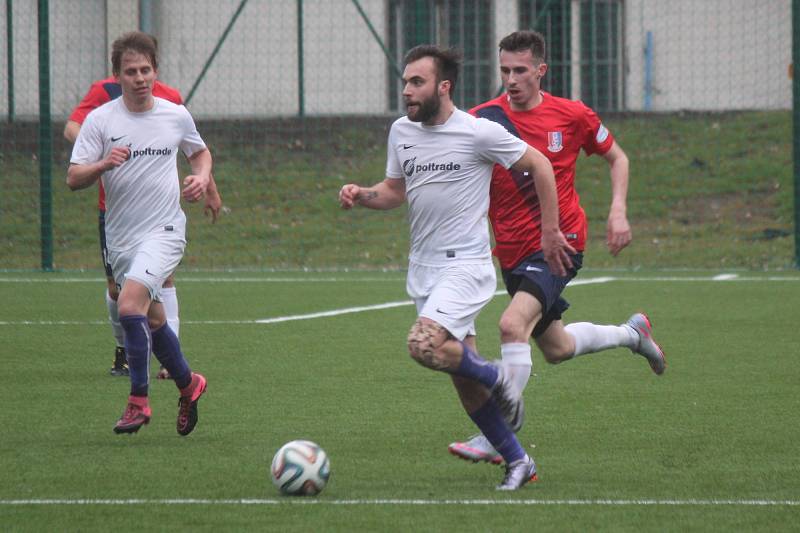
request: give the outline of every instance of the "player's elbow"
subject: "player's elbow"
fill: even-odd
[[[74,166],[70,166],[67,173],[66,182],[67,185],[71,191],[75,191],[82,188],[81,182],[78,177]]]

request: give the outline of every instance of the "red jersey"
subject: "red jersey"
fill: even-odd
[[[587,154],[604,154],[613,146],[614,138],[591,109],[581,102],[557,97],[542,91],[543,100],[539,105],[529,111],[512,111],[505,94],[469,110],[471,114],[500,123],[510,132],[541,152],[549,159],[554,169],[559,205],[559,224],[569,243],[578,251],[584,251],[587,234],[586,216],[579,202],[579,197],[574,186],[576,161],[582,148]],[[495,165],[491,182],[489,214],[496,242],[493,252],[503,269],[512,269],[526,257],[541,250],[541,222],[539,202],[532,177]]]
[[[90,112],[108,102],[122,95],[121,86],[113,76],[105,79],[94,82],[85,96],[72,112],[68,119],[82,125]],[[153,96],[163,98],[179,105],[183,103],[179,90],[155,80],[153,87]],[[98,206],[101,211],[105,211],[105,195],[102,180],[98,180],[99,190]]]

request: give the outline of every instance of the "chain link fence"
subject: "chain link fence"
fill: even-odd
[[[610,191],[607,166],[601,158],[581,158],[576,182],[591,223],[586,266],[598,268],[791,268],[794,261],[795,204],[792,192],[792,8],[790,0],[672,0],[191,0],[4,0],[0,10],[0,92],[0,162],[6,202],[0,208],[0,269],[99,269],[96,190],[70,193],[64,183],[71,147],[62,135],[66,119],[94,81],[110,76],[110,43],[125,31],[144,29],[159,39],[159,79],[179,89],[213,155],[216,179],[224,202],[223,215],[213,225],[198,205],[187,205],[189,244],[183,269],[300,269],[405,268],[408,243],[404,212],[340,211],[335,196],[344,182],[371,184],[383,178],[388,127],[403,112],[400,78],[403,52],[417,44],[431,42],[460,48],[465,58],[455,100],[465,110],[501,93],[496,45],[504,35],[519,29],[538,29],[548,38],[546,90],[563,97],[582,100],[597,111],[631,159],[630,217],[635,242],[616,260],[603,250]]]

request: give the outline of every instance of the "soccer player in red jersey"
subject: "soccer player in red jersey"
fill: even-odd
[[[599,154],[609,163],[612,198],[607,224],[607,243],[610,253],[615,256],[631,242],[631,232],[625,210],[630,167],[627,156],[594,112],[582,102],[555,97],[541,90],[541,79],[547,72],[544,37],[536,31],[518,31],[507,36],[499,42],[499,63],[505,94],[471,109],[473,115],[493,120],[544,154],[551,161],[556,177],[561,230],[577,253],[571,257],[572,267],[564,277],[553,273],[542,258],[539,201],[530,176],[494,166],[489,214],[496,242],[493,254],[498,258],[507,290],[513,298],[500,319],[501,357],[512,371],[518,395],[525,389],[532,368],[530,339],[531,335],[547,361],[556,364],[578,356],[623,346],[646,358],[655,374],[661,375],[666,367],[663,352],[652,338],[651,324],[645,314],[636,313],[623,325],[598,325],[586,322],[564,325],[561,319],[569,304],[560,294],[581,267],[587,232],[587,222],[575,186],[575,164],[582,148],[588,155]],[[465,441],[452,443],[449,448],[450,453],[469,460],[499,463],[501,459],[482,434]],[[523,425],[521,415],[510,424],[517,430]]]
[[[101,255],[107,278],[107,288],[105,299],[113,334],[116,341],[114,359],[110,372],[113,376],[127,376],[129,372],[124,345],[124,332],[119,320],[117,305],[119,289],[116,285],[107,256],[105,232],[105,193],[102,182],[98,180],[99,193],[98,198],[98,223],[100,239]],[[74,109],[70,115],[64,129],[63,136],[73,144],[77,138],[83,123],[90,112],[108,102],[121,96],[123,90],[114,76],[101,80],[95,81],[81,101]],[[179,308],[176,289],[174,285],[174,273],[166,279],[161,293],[168,323],[177,336],[179,332]],[[222,201],[212,176],[205,197],[205,213],[210,216],[213,224],[216,220],[222,205]],[[162,98],[179,105],[184,104],[180,92],[176,89],[156,79],[153,86],[153,96]],[[161,367],[157,376],[161,379],[169,378],[169,374],[165,368]]]

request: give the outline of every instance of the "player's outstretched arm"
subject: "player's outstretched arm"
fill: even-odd
[[[207,190],[210,180],[210,176],[212,165],[212,159],[209,149],[204,150],[194,153],[189,159],[192,170],[192,174],[183,179],[184,188],[182,192],[183,198],[190,202],[195,202],[199,200]]]
[[[375,209],[386,210],[395,208],[403,204],[406,198],[405,191],[405,183],[404,179],[387,178],[385,180],[371,187],[361,187],[355,184],[347,184],[342,187],[339,192],[339,198],[340,206],[344,209],[349,209],[357,204],[368,208]]]
[[[103,159],[94,163],[80,164],[70,164],[67,175],[66,181],[69,188],[73,191],[89,187],[97,181],[101,176],[105,172],[121,165],[128,160],[130,153],[130,149],[126,147],[114,147],[108,155]]]
[[[545,260],[552,271],[559,276],[566,276],[566,269],[573,265],[569,254],[575,254],[576,250],[568,243],[559,226],[559,216],[558,199],[553,168],[549,160],[540,152],[529,146],[525,153],[519,161],[513,165],[514,170],[526,172],[533,177],[535,189],[539,199],[541,216],[541,246]]]
[[[607,152],[603,156],[609,164],[612,194],[612,199],[607,222],[607,247],[614,257],[632,241],[632,233],[627,217],[627,195],[629,179],[629,161],[627,155],[615,141]]]

